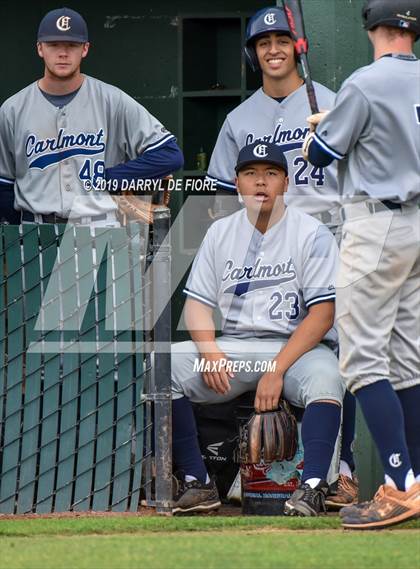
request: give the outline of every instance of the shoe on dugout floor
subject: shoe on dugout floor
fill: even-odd
[[[197,480],[187,482],[183,480],[179,480],[174,494],[172,514],[183,513],[206,512],[218,509],[221,505],[217,488],[213,479],[207,485]]]
[[[385,484],[381,486],[371,501],[361,504],[342,509],[340,513],[342,520],[343,527],[347,529],[379,529],[420,517],[420,483],[416,482],[409,490],[405,492],[397,490],[390,486]]]
[[[348,516],[351,512],[356,511],[362,508],[366,508],[371,502],[372,500],[368,500],[366,501],[352,504],[344,507],[340,509],[338,513],[341,518]],[[380,486],[376,494],[374,495],[373,500],[376,498],[376,495],[383,490],[381,490],[382,486]]]
[[[343,474],[339,474],[337,492],[327,497],[325,503],[329,510],[335,510],[358,503],[358,496],[359,484],[356,475],[353,479]]]
[[[312,489],[308,484],[302,483],[298,489],[293,493],[290,499],[286,501],[284,511],[285,515],[292,516],[317,516],[326,511],[325,500],[329,487],[326,481],[321,480],[316,487]]]

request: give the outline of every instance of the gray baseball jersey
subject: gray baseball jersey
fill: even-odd
[[[92,216],[116,210],[116,206],[109,194],[103,191],[86,191],[86,181],[98,187],[98,181],[104,178],[105,169],[135,158],[142,153],[156,148],[174,137],[143,107],[119,89],[86,75],[79,91],[69,104],[58,109],[44,97],[36,82],[30,85],[7,100],[0,109],[0,180],[15,183],[15,204],[17,208],[44,214],[55,213],[64,217]]]
[[[335,300],[335,276],[337,268],[338,249],[333,236],[327,228],[315,219],[295,208],[288,207],[282,219],[268,230],[265,234],[261,234],[249,221],[245,209],[215,222],[209,229],[195,260],[184,292],[189,296],[213,308],[219,307],[222,316],[224,335],[242,338],[289,337],[306,316],[309,308],[315,304]],[[326,338],[334,343],[338,337],[334,328],[327,333]]]
[[[287,157],[289,170],[289,188],[285,200],[287,204],[297,207],[310,214],[331,210],[338,202],[336,172],[335,163],[326,168],[313,167],[302,156],[301,147],[308,130],[306,119],[311,113],[305,86],[302,86],[287,97],[280,103],[266,94],[261,88],[231,112],[227,117],[219,134],[209,165],[208,176],[216,180],[220,188],[235,190],[235,173],[234,169],[240,149],[244,146],[258,140],[273,142],[279,145]],[[334,103],[335,93],[315,82],[315,89],[320,108],[329,110]]]
[[[420,198],[420,62],[413,56],[386,56],[357,71],[345,82],[337,96],[335,107],[319,125],[315,137],[316,142],[329,154],[340,161],[338,167],[340,189],[344,196],[365,195],[378,199],[387,199],[406,202]]]

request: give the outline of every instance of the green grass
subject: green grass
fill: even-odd
[[[312,530],[341,529],[339,517],[300,518],[251,516],[243,516],[228,517],[218,516],[161,517],[157,516],[150,517],[124,516],[110,517],[88,516],[76,518],[51,518],[17,519],[0,519],[0,536],[22,537],[39,536],[58,536],[99,534],[106,535],[129,533],[154,532],[207,532],[212,531],[278,529],[301,530]],[[404,529],[420,529],[420,519],[397,526],[389,531],[400,531]]]
[[[0,569],[95,569],[127,569],[131,568],[160,569],[217,569],[315,568],[330,569],[418,569],[420,565],[420,520],[380,532],[345,532],[339,528],[339,518],[302,519],[271,517],[196,517],[179,518],[137,517],[102,517],[63,519],[0,520]]]

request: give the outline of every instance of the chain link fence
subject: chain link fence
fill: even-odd
[[[75,511],[137,511],[141,500],[163,512],[170,511],[170,483],[171,459],[170,434],[170,350],[162,349],[170,340],[170,248],[168,244],[169,209],[160,207],[155,210],[154,227],[133,223],[121,228],[91,228],[86,226],[25,224],[18,226],[0,225],[0,513],[12,514]],[[151,377],[151,354],[156,341],[160,347],[155,355],[156,379]],[[153,492],[152,481],[155,474],[159,480]],[[153,430],[153,417],[159,424],[159,429]]]

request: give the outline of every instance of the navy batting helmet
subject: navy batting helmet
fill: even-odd
[[[255,48],[255,40],[260,36],[272,32],[280,32],[290,36],[290,32],[287,20],[283,9],[276,6],[262,9],[253,15],[248,24],[246,32],[245,54],[253,72],[260,68]]]
[[[366,0],[362,13],[363,22],[365,29],[370,30],[378,26],[386,26],[399,28],[414,32],[416,36],[416,41],[420,36],[420,4],[419,0]]]

